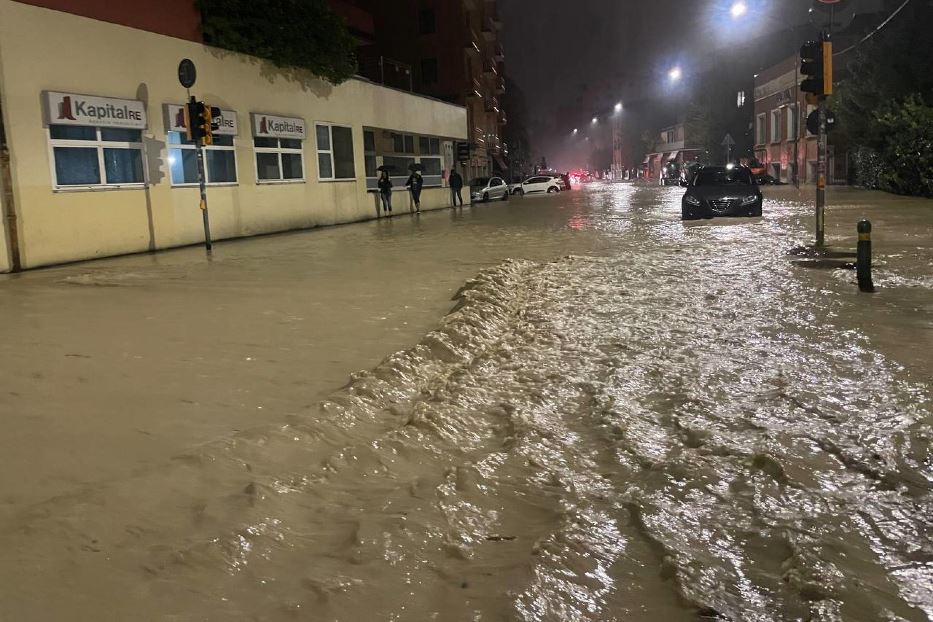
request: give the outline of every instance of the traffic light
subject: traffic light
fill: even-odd
[[[465,162],[470,160],[470,147],[469,143],[463,142],[458,142],[456,146],[457,158],[459,162]]]
[[[801,72],[805,78],[801,84],[801,90],[819,98],[825,97],[833,93],[833,81],[832,42],[822,36],[820,41],[810,41],[804,44],[800,50],[801,66]]]
[[[202,135],[203,144],[208,145],[213,144],[213,132],[219,128],[219,123],[213,120],[221,118],[221,113],[219,108],[210,106],[201,102],[200,130]]]

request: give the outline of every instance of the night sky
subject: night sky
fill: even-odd
[[[686,76],[697,76],[718,66],[727,69],[736,55],[753,55],[762,68],[797,52],[807,29],[816,32],[807,13],[813,0],[746,0],[750,13],[737,22],[730,17],[731,0],[499,0],[505,24],[506,71],[525,93],[529,110],[531,139],[534,151],[557,158],[564,145],[559,136],[618,101],[654,99],[667,102],[685,94],[670,93],[665,74],[673,65],[681,65]]]

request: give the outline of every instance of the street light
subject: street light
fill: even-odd
[[[748,11],[748,7],[746,3],[742,0],[737,0],[732,6],[730,12],[733,18],[736,19],[743,17]]]
[[[598,123],[598,118],[594,116],[592,119],[591,124],[595,125],[596,124]]]
[[[680,67],[674,67],[668,72],[668,76],[671,82],[675,82],[679,81],[682,77],[682,71]]]
[[[572,134],[575,135],[578,133],[578,129],[576,128],[575,127],[572,131]]]
[[[618,102],[615,106],[615,111],[616,113],[620,113],[621,112],[623,108],[623,104],[620,102]]]

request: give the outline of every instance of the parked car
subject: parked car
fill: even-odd
[[[663,186],[674,185],[679,185],[681,180],[681,169],[678,163],[671,161],[662,166],[659,176],[659,185]]]
[[[748,167],[729,165],[727,166],[707,166],[699,169],[692,181],[687,184],[687,190],[682,200],[682,220],[690,220],[720,216],[761,216],[763,199],[761,192]]]
[[[521,195],[530,194],[556,193],[561,191],[561,185],[557,178],[547,175],[538,175],[529,178],[516,187],[513,193]]]
[[[481,201],[486,202],[496,199],[507,200],[509,195],[509,187],[501,177],[482,177],[471,180],[470,187],[470,196],[472,201]]]

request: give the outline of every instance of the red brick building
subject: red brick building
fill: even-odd
[[[391,75],[398,67],[393,60],[411,68],[410,87],[417,92],[467,107],[471,152],[471,158],[464,171],[468,178],[490,174],[494,168],[506,170],[506,148],[502,140],[502,129],[507,120],[498,97],[506,91],[503,70],[504,54],[501,39],[502,23],[495,0],[355,0],[357,5],[368,10],[374,16],[376,44],[363,50],[361,66],[366,77],[389,84]]]
[[[755,94],[754,151],[757,158],[767,167],[768,173],[776,179],[789,183],[815,183],[817,160],[817,137],[806,130],[806,117],[817,108],[807,103],[805,93],[800,91],[799,56],[793,56],[765,70],[755,77]],[[838,157],[830,134],[827,171],[828,183],[845,183],[846,175],[845,156]]]

